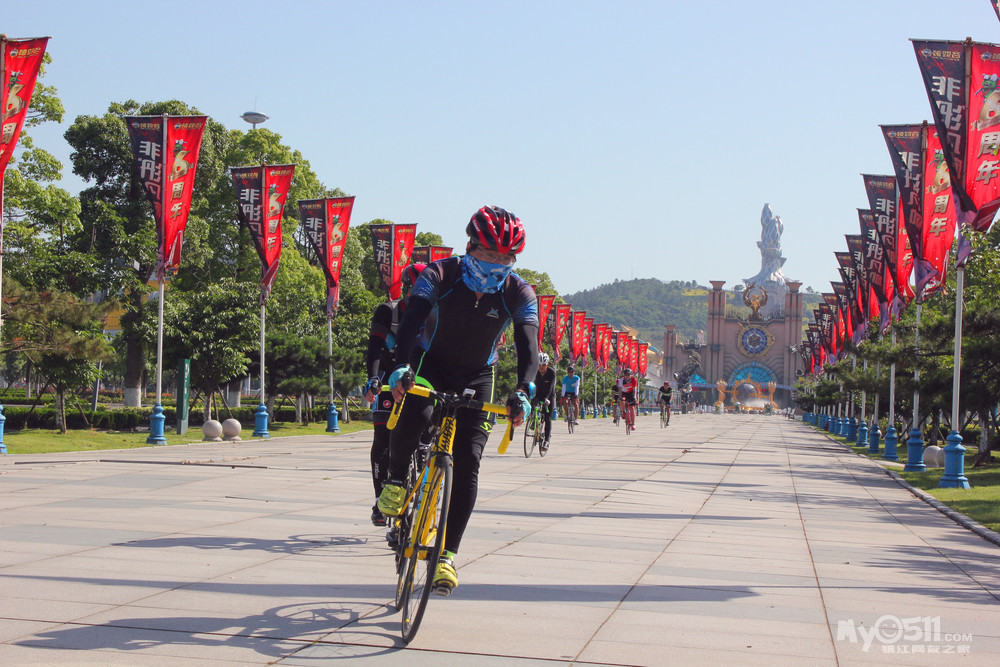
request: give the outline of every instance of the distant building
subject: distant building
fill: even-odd
[[[719,381],[725,382],[726,406],[730,407],[736,399],[744,406],[763,407],[772,400],[779,409],[792,405],[792,387],[801,361],[796,349],[802,339],[803,313],[801,283],[786,279],[779,269],[785,260],[780,254],[780,236],[782,224],[765,205],[761,223],[763,229],[761,242],[762,272],[747,281],[747,289],[741,293],[748,309],[726,309],[727,295],[723,290],[724,281],[711,281],[712,289],[709,295],[708,330],[690,342],[677,341],[676,326],[667,324],[664,331],[662,374],[671,379],[690,362],[692,351],[700,354],[701,372],[692,376],[690,383],[703,403],[715,403],[718,399]]]

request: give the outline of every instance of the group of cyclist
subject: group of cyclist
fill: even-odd
[[[525,231],[521,219],[501,207],[485,206],[475,212],[466,227],[468,241],[465,254],[423,265],[414,263],[402,272],[403,297],[378,306],[372,319],[366,361],[369,378],[364,396],[373,406],[374,433],[371,454],[371,469],[376,501],[370,517],[374,525],[384,525],[402,511],[406,495],[404,475],[422,434],[432,421],[433,401],[411,394],[402,405],[395,429],[387,430],[389,412],[415,382],[458,395],[470,390],[478,401],[493,401],[499,338],[512,322],[518,372],[515,387],[506,400],[508,418],[518,427],[533,408],[542,411],[545,438],[542,447],[548,449],[551,437],[551,417],[555,402],[556,373],[547,354],[538,351],[539,318],[536,298],[531,286],[512,270],[525,244]],[[481,457],[495,420],[485,411],[463,410],[458,414],[453,453],[453,483],[444,548],[433,578],[433,592],[447,596],[458,584],[455,560],[476,501]],[[628,368],[615,386],[622,408],[635,410],[638,382]],[[571,366],[562,380],[564,409],[571,406],[578,417],[580,377]]]

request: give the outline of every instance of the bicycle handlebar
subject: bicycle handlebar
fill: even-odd
[[[406,393],[439,400],[450,405],[479,410],[503,416],[507,416],[507,406],[481,401],[474,398],[439,392],[420,385],[413,384]],[[497,452],[502,455],[506,452],[512,438],[514,428],[513,420],[509,420],[507,428]],[[387,430],[394,430],[403,402],[394,403],[387,425]],[[388,390],[389,386],[383,386],[383,390]]]

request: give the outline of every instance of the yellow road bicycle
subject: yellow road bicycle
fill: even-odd
[[[406,496],[402,513],[394,520],[398,533],[396,562],[398,579],[394,603],[395,610],[402,610],[402,639],[408,644],[416,635],[431,592],[436,567],[444,546],[452,485],[453,467],[453,449],[458,409],[470,409],[484,411],[498,415],[506,415],[507,406],[480,401],[473,398],[471,390],[462,395],[440,392],[418,385],[412,385],[406,393],[436,400],[437,406],[433,422],[437,425],[437,437],[426,456],[422,469],[408,479]],[[509,423],[498,451],[501,455],[505,453],[513,433],[513,422]],[[387,426],[390,430],[394,428],[403,402],[395,404]]]

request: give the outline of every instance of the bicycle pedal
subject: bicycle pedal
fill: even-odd
[[[437,595],[442,597],[446,597],[450,595],[453,590],[453,586],[447,583],[441,582],[435,583],[432,587],[432,592]]]

